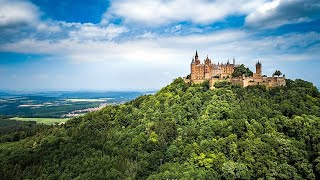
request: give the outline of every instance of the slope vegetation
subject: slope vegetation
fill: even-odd
[[[125,104],[117,106],[109,106],[95,113],[90,113],[83,117],[72,119],[62,126],[54,126],[22,140],[14,142],[0,143],[0,179],[142,179],[320,179],[320,92],[310,83],[302,80],[288,81],[286,87],[279,87],[269,90],[262,86],[243,88],[226,84],[219,85],[220,89],[208,90],[208,84],[196,85],[185,84],[182,79],[178,77],[173,83],[162,89],[156,94],[143,96]]]

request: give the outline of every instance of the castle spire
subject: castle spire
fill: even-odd
[[[258,63],[257,61],[256,65],[261,65],[261,63],[258,59]]]
[[[196,49],[196,52],[195,57],[198,58],[198,54]]]

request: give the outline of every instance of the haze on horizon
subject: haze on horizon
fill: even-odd
[[[285,74],[287,78],[302,79],[313,82],[316,86],[320,86],[320,15],[320,2],[316,0],[294,0],[290,1],[280,0],[216,0],[212,1],[204,0],[195,1],[187,0],[155,0],[151,1],[139,0],[94,0],[90,1],[80,0],[76,1],[68,0],[61,1],[47,0],[0,0],[0,90],[129,90],[158,89],[170,83],[174,78],[187,75],[190,71],[190,63],[196,49],[202,61],[207,55],[215,62],[224,62],[235,57],[237,63],[244,64],[253,70],[255,64],[258,60],[262,62],[263,74],[270,75],[278,69]]]

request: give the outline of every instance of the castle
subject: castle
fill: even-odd
[[[191,74],[186,77],[185,80],[187,82],[197,83],[201,83],[207,80],[210,82],[210,85],[213,89],[215,82],[225,81],[242,86],[243,87],[255,85],[264,85],[267,87],[286,86],[285,76],[280,77],[280,73],[278,76],[274,75],[272,77],[268,77],[262,74],[262,64],[258,61],[256,64],[256,72],[249,76],[241,75],[243,76],[233,77],[234,71],[242,65],[236,64],[235,65],[235,61],[234,57],[232,65],[228,60],[226,64],[221,63],[215,64],[214,65],[208,55],[202,64],[199,58],[197,50],[196,53],[190,65],[191,69]]]

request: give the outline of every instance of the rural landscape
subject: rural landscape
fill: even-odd
[[[196,1],[188,0],[77,0],[0,0],[0,180],[36,179],[91,180],[109,179],[186,180],[210,179],[215,180],[292,180],[320,180],[320,2],[316,0],[200,0]]]
[[[154,91],[138,92],[121,91],[117,92],[58,92],[41,92],[21,93],[3,93],[0,96],[0,114],[3,116],[9,117],[12,119],[21,120],[32,117],[36,120],[35,118],[37,118],[54,122],[55,120],[58,122],[65,122],[64,116],[66,118],[84,114],[84,113],[98,110],[107,105],[118,105],[133,99],[144,94],[154,93]]]

